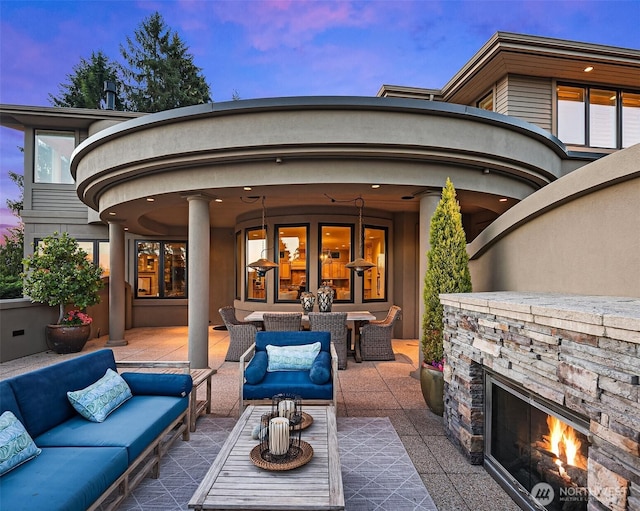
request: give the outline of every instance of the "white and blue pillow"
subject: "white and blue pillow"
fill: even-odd
[[[0,417],[0,476],[22,464],[36,457],[41,453],[41,449],[37,447],[23,425],[11,411],[5,411]]]
[[[268,359],[268,364],[267,371],[271,372],[278,371],[297,371],[310,370],[314,361],[321,349],[321,342],[317,342],[310,344],[281,346],[267,345],[266,348]]]
[[[103,422],[107,417],[111,413],[126,401],[132,397],[130,388],[123,378],[116,372],[109,368],[101,379],[82,390],[67,392],[67,397],[74,408],[84,417],[93,422]]]

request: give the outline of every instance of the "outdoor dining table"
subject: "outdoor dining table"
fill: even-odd
[[[369,321],[375,320],[377,317],[368,311],[347,311],[347,322],[353,322],[354,344],[352,351],[356,362],[360,363],[362,360],[360,350],[360,327]],[[253,311],[244,318],[244,321],[250,322],[259,321],[263,321],[263,316],[265,312],[280,314],[290,313],[292,311]],[[302,319],[303,322],[308,323],[309,319],[308,315],[303,314]]]

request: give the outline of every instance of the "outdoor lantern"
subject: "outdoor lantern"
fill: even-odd
[[[277,264],[263,257],[247,265],[250,268],[254,269],[256,272],[258,277],[264,277],[268,271],[273,269],[277,267]],[[268,250],[268,239],[265,221],[265,198],[263,195],[262,200],[262,231],[264,232],[265,240],[265,247],[262,251],[262,253]]]
[[[376,265],[364,259],[364,232],[362,222],[362,217],[364,205],[364,200],[359,196],[355,201],[359,208],[359,222],[360,256],[353,261],[346,264],[345,267],[355,271],[358,276],[362,276],[366,270],[368,270],[376,266]]]

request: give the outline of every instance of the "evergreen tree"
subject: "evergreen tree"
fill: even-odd
[[[22,297],[22,293],[23,283],[21,275],[23,268],[22,262],[24,249],[24,227],[21,221],[18,226],[9,228],[3,236],[3,240],[0,244],[0,299],[18,298]],[[10,178],[20,188],[20,198],[15,201],[10,199],[6,199],[7,207],[12,211],[14,215],[19,217],[20,210],[23,208],[24,184],[24,176],[11,171],[8,173]]]
[[[104,81],[119,82],[117,64],[109,60],[102,52],[92,52],[89,62],[82,57],[78,64],[73,67],[73,73],[67,76],[69,82],[59,85],[59,96],[49,95],[49,99],[53,106],[59,107],[101,109],[104,105]],[[115,104],[115,110],[123,110],[123,105],[120,98],[116,93]]]
[[[209,87],[201,73],[201,69],[193,64],[193,57],[178,35],[170,30],[159,13],[156,12],[142,22],[133,39],[127,37],[126,44],[119,47],[128,68],[123,67],[122,72],[125,79],[124,88],[127,110],[151,113],[191,105],[206,103],[211,101]]]
[[[472,288],[466,248],[466,239],[462,224],[462,219],[453,184],[448,178],[440,200],[430,223],[430,249],[428,253],[428,267],[425,275],[423,296],[425,307],[423,322],[422,345],[424,359],[427,364],[438,363],[443,360],[443,307],[439,299],[439,294],[471,292]]]

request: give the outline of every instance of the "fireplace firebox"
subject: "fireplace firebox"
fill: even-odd
[[[587,471],[588,450],[590,444],[587,420],[545,401],[497,375],[485,372],[485,466],[511,495],[522,508],[552,511],[586,511],[588,502]]]

